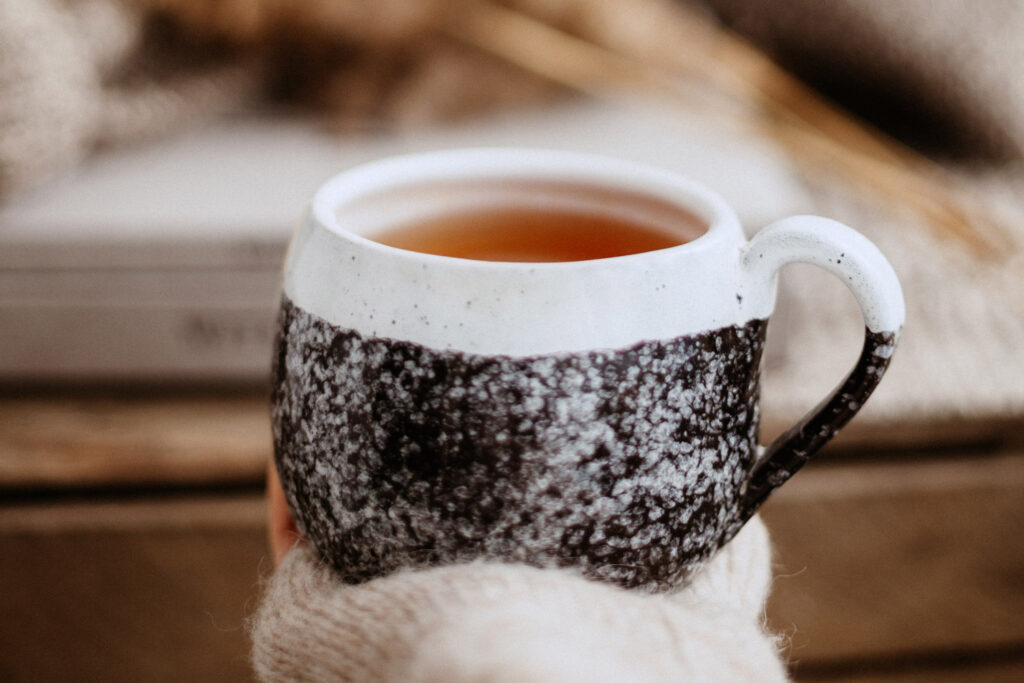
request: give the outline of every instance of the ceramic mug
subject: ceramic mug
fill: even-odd
[[[486,149],[437,152],[374,162],[334,177],[318,190],[287,256],[273,372],[272,420],[277,471],[299,529],[345,581],[359,582],[400,569],[486,559],[575,568],[592,578],[653,591],[670,590],[738,531],[764,501],[848,421],[872,392],[887,366],[905,316],[901,288],[889,263],[864,236],[832,220],[800,215],[771,224],[748,242],[733,211],[714,192],[669,172],[600,157],[548,151]],[[810,414],[764,450],[757,445],[760,358],[780,266],[797,261],[819,265],[843,280],[860,304],[866,326],[863,350],[851,374]],[[547,263],[482,261],[433,255],[381,245],[372,236],[392,226],[474,210],[524,206],[607,215],[694,232],[678,246],[611,258]]]

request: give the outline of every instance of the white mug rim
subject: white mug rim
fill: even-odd
[[[452,267],[512,271],[526,268],[547,270],[599,268],[655,255],[679,255],[711,248],[722,241],[744,236],[737,215],[720,195],[700,183],[658,167],[597,154],[536,148],[480,147],[430,151],[395,156],[356,165],[330,178],[319,187],[311,201],[310,214],[319,225],[330,233],[359,247],[390,258],[407,259]],[[670,247],[605,258],[567,261],[502,261],[470,259],[409,250],[383,244],[344,227],[340,218],[347,204],[376,192],[394,191],[440,181],[458,182],[470,178],[497,181],[506,180],[568,182],[595,189],[629,190],[638,196],[661,201],[679,210],[693,214],[703,222],[704,231],[697,237]]]

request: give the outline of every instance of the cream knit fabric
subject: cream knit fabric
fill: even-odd
[[[292,550],[271,579],[253,624],[253,662],[261,681],[399,681],[412,683],[537,682],[722,681],[786,681],[787,675],[773,639],[762,630],[763,608],[770,582],[770,545],[764,525],[756,518],[679,592],[671,595],[650,595],[589,581],[567,571],[538,569],[525,566],[481,563],[398,573],[357,586],[341,584],[305,547]]]

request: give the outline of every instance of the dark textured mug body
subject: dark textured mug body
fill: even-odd
[[[345,581],[365,581],[397,570],[483,559],[575,568],[590,577],[646,590],[671,590],[738,530],[762,501],[852,416],[882,375],[902,320],[902,297],[887,262],[862,236],[827,220],[802,216],[770,227],[748,243],[730,209],[713,193],[671,174],[605,159],[546,152],[474,149],[385,161],[336,177],[319,191],[288,255],[274,360],[272,418],[278,474],[299,528]],[[844,278],[860,301],[868,328],[861,360],[846,381],[814,412],[761,455],[757,446],[759,365],[777,269],[791,259],[818,263]],[[403,251],[372,242],[373,232],[413,219],[488,205],[530,204],[609,213],[691,231],[695,215],[702,227],[679,246],[647,253],[581,262],[543,264],[478,262]]]

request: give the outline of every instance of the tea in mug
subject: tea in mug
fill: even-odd
[[[486,261],[539,262],[564,262],[616,257],[669,248],[690,241],[705,230],[696,217],[680,217],[679,224],[665,227],[642,224],[613,216],[568,211],[522,207],[518,208],[494,208],[451,214],[390,228],[369,236],[373,241],[392,247],[429,254]]]

